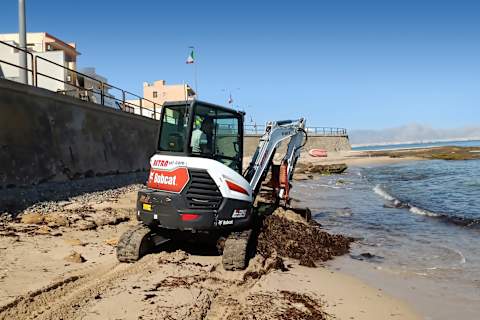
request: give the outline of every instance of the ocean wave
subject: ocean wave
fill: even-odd
[[[374,192],[389,201],[393,201],[396,200],[395,198],[382,189],[380,185],[376,185],[373,189]]]
[[[456,249],[451,249],[454,251],[460,256],[460,264],[465,264],[466,262],[466,258],[461,251]]]
[[[419,215],[431,217],[438,217],[441,215],[418,207],[409,205],[409,211],[412,213]]]
[[[433,212],[400,200],[396,198],[384,190],[380,185],[376,185],[373,189],[374,192],[382,197],[389,202],[384,207],[391,208],[397,208],[406,209],[410,212],[414,214],[438,219],[444,222],[460,226],[472,228],[480,228],[480,219],[466,217],[453,215],[442,213]]]
[[[319,184],[316,186],[322,187],[334,189],[342,189],[342,187],[334,185],[324,184]]]

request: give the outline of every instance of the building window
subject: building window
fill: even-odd
[[[158,94],[157,91],[153,91],[153,98],[157,98]]]

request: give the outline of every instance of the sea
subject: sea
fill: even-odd
[[[425,148],[447,146],[475,147],[480,145],[480,140],[474,140],[456,141],[443,141],[423,143],[412,143],[394,144],[376,145],[360,146],[356,146],[352,147],[352,150],[357,151],[370,151],[387,150],[404,149]]]
[[[311,180],[296,182],[292,192],[293,198],[299,201],[299,206],[308,206],[312,211],[313,217],[331,232],[345,234],[356,239],[349,256],[341,259],[342,269],[368,281],[381,288],[412,303],[428,319],[480,319],[480,160],[454,161],[436,160],[399,162],[395,164],[358,167],[351,167],[342,175],[321,176]],[[480,146],[480,142],[470,144]]]

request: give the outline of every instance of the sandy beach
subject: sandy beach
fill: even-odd
[[[2,221],[0,243],[0,319],[420,319],[419,315],[407,304],[356,278],[324,265],[313,268],[300,266],[298,260],[284,259],[285,270],[272,267],[270,262],[257,255],[245,271],[227,272],[222,269],[220,256],[207,252],[198,252],[184,248],[169,252],[158,252],[146,256],[135,264],[119,264],[116,259],[114,246],[122,232],[137,222],[133,219],[136,190],[119,190],[115,195],[82,197],[54,204],[49,220],[35,221],[36,214],[30,214],[31,221]],[[70,215],[68,221],[59,218],[66,212]],[[355,159],[344,159],[348,161],[360,161]]]
[[[300,163],[326,164],[330,164],[345,163],[348,167],[355,166],[368,166],[385,165],[408,161],[414,161],[423,160],[422,158],[413,156],[398,157],[396,158],[388,156],[390,155],[373,156],[367,152],[359,151],[342,151],[340,152],[329,152],[328,157],[324,158],[319,157],[315,158],[307,154],[309,153],[302,153],[302,154],[299,160]]]

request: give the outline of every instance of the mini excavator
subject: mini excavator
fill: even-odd
[[[269,176],[270,189],[277,202],[289,206],[291,181],[300,152],[307,139],[304,119],[267,122],[255,152],[247,168],[243,171],[244,131],[244,117],[245,113],[209,103],[194,100],[167,103],[162,107],[156,152],[150,159],[150,170],[145,189],[138,192],[136,214],[140,223],[122,234],[117,246],[117,257],[120,262],[134,262],[167,241],[174,240],[197,242],[204,238],[216,243],[222,238],[222,263],[225,270],[243,270],[252,254],[252,245],[255,241],[255,227],[262,218],[254,206],[262,185]],[[274,164],[275,155],[285,140],[288,144],[278,164]]]

